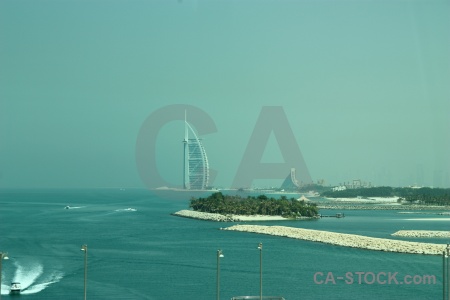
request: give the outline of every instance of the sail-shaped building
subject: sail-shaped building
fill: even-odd
[[[296,178],[296,170],[295,168],[291,168],[290,172],[284,181],[281,186],[281,189],[283,189],[287,191],[294,191],[300,188],[300,184]]]
[[[203,145],[193,129],[188,122],[185,114],[185,136],[183,141],[184,147],[184,165],[183,169],[184,189],[193,190],[202,190],[208,188],[209,174],[209,165],[205,150]],[[189,137],[190,134],[192,138]]]

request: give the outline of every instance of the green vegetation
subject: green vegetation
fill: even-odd
[[[424,188],[397,188],[385,186],[386,187],[378,187],[354,189],[349,189],[341,191],[328,191],[321,194],[322,197],[340,198],[367,197],[399,197],[410,203],[415,203],[427,205],[435,205],[450,206],[450,189],[422,187]]]
[[[311,184],[305,185],[299,188],[298,189],[297,191],[301,193],[305,193],[309,191],[315,191],[319,193],[321,193],[332,190],[331,189],[331,187],[312,183],[314,184]]]
[[[236,195],[224,195],[220,192],[216,192],[206,198],[191,198],[189,207],[196,211],[214,213],[244,215],[281,215],[281,216],[294,218],[301,217],[316,217],[318,214],[318,209],[315,203],[306,203],[303,201],[299,201],[293,198],[289,199],[283,196],[279,199],[272,198],[262,195],[256,197],[248,196],[246,199]]]

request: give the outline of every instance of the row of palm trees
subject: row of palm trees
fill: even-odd
[[[248,215],[279,215],[287,217],[318,217],[318,209],[316,204],[312,203],[306,203],[303,201],[299,201],[293,198],[287,199],[284,195],[279,199],[272,198],[262,195],[256,197],[250,196],[243,198],[237,195],[224,195],[220,192],[216,192],[206,198],[191,198],[189,207],[196,211],[225,214]]]

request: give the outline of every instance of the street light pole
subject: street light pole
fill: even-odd
[[[224,256],[222,252],[223,251],[219,249],[218,251],[217,249],[217,300],[220,300],[220,258],[223,258]]]
[[[87,282],[87,260],[88,248],[86,244],[85,244],[81,246],[81,251],[84,251],[84,285],[84,300],[86,300]]]
[[[447,280],[446,284],[447,296],[449,300],[450,300],[450,283],[449,272],[450,250],[450,244],[447,244],[446,251],[447,258],[446,275],[446,280]]]
[[[260,300],[262,300],[262,243],[259,243],[258,248],[260,251]]]
[[[5,260],[9,259],[7,255],[7,253],[0,252],[0,300],[1,298],[1,279],[2,275],[1,277],[2,271],[2,260],[5,259]]]
[[[442,282],[443,286],[443,300],[446,300],[446,281],[447,283],[446,274],[446,251],[443,251],[443,278]]]

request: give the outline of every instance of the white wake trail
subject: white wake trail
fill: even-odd
[[[61,272],[55,272],[43,280],[43,282],[36,284],[34,284],[23,291],[22,294],[32,294],[37,293],[43,290],[53,283],[56,283],[60,281],[63,277],[63,273]]]
[[[39,276],[41,276],[43,272],[43,267],[41,264],[37,263],[31,265],[26,267],[22,265],[21,265],[16,261],[13,263],[16,265],[17,269],[14,276],[13,281],[16,282],[20,282],[23,290],[27,288],[35,282]]]

